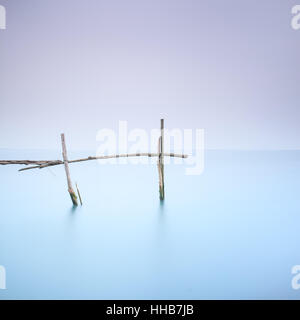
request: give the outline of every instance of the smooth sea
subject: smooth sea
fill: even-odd
[[[205,170],[198,176],[185,176],[185,165],[170,164],[165,166],[165,185],[166,197],[163,204],[159,200],[157,167],[153,164],[145,165],[101,165],[96,160],[69,165],[73,182],[77,182],[82,196],[83,205],[73,209],[67,190],[64,166],[18,172],[21,166],[0,166],[0,264],[6,268],[6,290],[0,290],[0,299],[300,299],[300,291],[292,288],[292,267],[300,264],[300,151],[205,151]],[[21,151],[1,149],[0,159],[61,159],[61,152],[43,151]],[[75,158],[80,154],[70,153],[70,158]]]

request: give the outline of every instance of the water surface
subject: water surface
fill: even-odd
[[[67,190],[63,166],[48,169],[17,172],[18,166],[0,166],[1,183],[0,188],[0,265],[5,266],[7,274],[7,290],[0,290],[0,299],[300,299],[300,292],[291,288],[291,267],[300,263],[300,151],[247,152],[243,151],[207,151],[204,172],[201,176],[185,176],[184,166],[170,165],[165,168],[166,199],[163,205],[159,202],[157,168],[153,165],[132,165],[104,166],[94,162],[72,164],[70,168],[73,180],[78,182],[84,203],[83,207],[73,208]],[[0,150],[0,159],[19,159],[60,158],[60,153]]]

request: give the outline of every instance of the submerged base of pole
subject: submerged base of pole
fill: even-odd
[[[161,201],[164,200],[164,195],[165,197],[164,192],[164,187],[160,187],[159,190],[160,195],[160,199]]]
[[[74,206],[78,206],[77,196],[76,195],[74,191],[69,189],[68,191],[70,195],[72,202]]]

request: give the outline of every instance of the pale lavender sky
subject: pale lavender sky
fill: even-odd
[[[120,120],[128,120],[131,128],[141,127],[148,129],[159,125],[159,118],[164,117],[168,128],[204,128],[206,148],[247,149],[300,149],[300,30],[296,31],[291,28],[291,8],[300,2],[296,0],[197,0],[38,0],[0,0],[7,10],[7,30],[0,30],[0,148],[59,148],[59,133],[65,132],[71,149],[93,149],[98,145],[95,138],[98,130],[104,127],[115,128]]]

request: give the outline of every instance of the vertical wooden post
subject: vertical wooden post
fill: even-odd
[[[77,184],[76,182],[76,187],[78,196],[80,201],[81,207],[82,205],[82,200],[81,195]]]
[[[160,135],[158,142],[158,159],[157,164],[158,168],[159,184],[159,188],[160,200],[163,200],[162,187],[163,181],[163,177],[161,167],[161,137]]]
[[[62,152],[64,163],[65,170],[66,174],[68,187],[68,191],[70,195],[72,202],[74,206],[78,206],[77,198],[72,186],[72,184],[70,176],[68,161],[66,146],[65,141],[65,137],[63,132],[61,135],[62,148]]]
[[[164,119],[161,119],[161,135],[159,139],[158,151],[159,155],[158,160],[159,181],[159,186],[160,200],[164,200],[165,195],[164,190]]]

